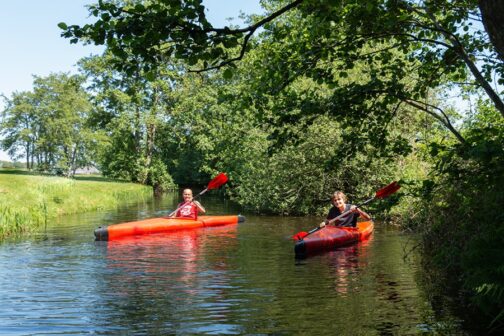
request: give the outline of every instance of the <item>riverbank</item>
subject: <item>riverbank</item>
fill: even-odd
[[[60,215],[77,213],[102,209],[113,208],[127,201],[146,199],[152,196],[152,187],[109,179],[98,176],[79,176],[74,179],[61,177],[38,175],[25,171],[0,169],[0,240],[12,235],[31,232],[43,225],[50,219]]]

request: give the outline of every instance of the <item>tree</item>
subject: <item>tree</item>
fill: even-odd
[[[504,12],[504,3],[499,0],[478,0],[479,7],[482,15],[482,20],[490,39],[501,59],[501,61],[504,61],[504,23],[502,19]]]
[[[11,157],[24,156],[26,159],[26,166],[30,171],[33,167],[33,163],[36,135],[34,132],[36,125],[36,117],[33,94],[29,92],[14,92],[10,100],[4,96],[6,107],[2,113],[2,121],[0,124],[1,134],[4,138],[2,141],[2,149],[7,151]]]
[[[95,130],[103,131],[108,137],[107,144],[101,148],[100,163],[104,174],[111,176],[124,178],[153,186],[156,193],[173,187],[173,182],[166,169],[159,161],[157,147],[159,127],[165,120],[169,119],[172,102],[171,93],[172,89],[174,72],[167,66],[157,68],[156,75],[157,79],[152,79],[139,67],[132,76],[121,70],[117,70],[111,65],[118,59],[106,51],[104,55],[91,57],[81,60],[79,64],[82,71],[88,79],[90,84],[88,88],[92,94],[96,109],[91,119],[91,124]]]
[[[93,24],[87,24],[82,27],[60,23],[59,27],[65,31],[61,35],[70,39],[71,43],[76,43],[80,40],[91,41],[97,44],[106,44],[108,49],[121,60],[117,66],[132,74],[140,62],[146,71],[173,57],[187,60],[189,65],[194,65],[202,60],[207,68],[221,67],[241,58],[246,51],[249,40],[257,29],[287,11],[299,5],[303,0],[297,0],[261,21],[245,29],[214,28],[207,20],[201,0],[158,2],[152,2],[137,0],[127,1],[100,1],[96,4],[89,7],[90,13],[99,19]],[[229,54],[227,48],[233,48],[240,44],[241,39],[241,48],[237,56]]]
[[[78,165],[91,163],[88,155],[92,145],[92,135],[86,131],[86,122],[91,109],[87,95],[82,87],[83,78],[75,75],[71,76],[67,74],[52,74],[46,77],[39,77],[35,76],[33,92],[14,93],[11,99],[7,99],[7,107],[3,113],[3,133],[6,137],[3,142],[3,147],[13,155],[25,155],[27,162],[27,166],[30,170],[36,165],[38,170],[52,170],[56,168],[62,169],[67,176],[73,176]],[[22,147],[23,152],[19,152]]]
[[[78,161],[87,161],[82,159],[90,137],[85,131],[87,119],[91,111],[91,107],[88,96],[82,87],[84,80],[83,76],[62,74],[54,74],[44,78],[35,77],[34,86],[34,92],[40,102],[38,108],[43,131],[42,136],[39,140],[46,166],[57,166],[62,167],[68,177],[73,176],[76,169]]]
[[[372,57],[357,54],[364,43],[380,44],[387,40],[390,45],[384,50],[376,50],[372,58],[387,63],[389,50],[392,46],[410,58],[420,59],[424,65],[417,70],[422,84],[417,90],[418,98],[425,97],[427,89],[435,87],[447,77],[453,84],[465,79],[467,70],[474,78],[473,84],[483,89],[504,117],[504,103],[499,95],[490,84],[492,73],[497,73],[501,78],[504,70],[502,62],[494,61],[495,47],[486,41],[484,32],[472,29],[473,22],[480,19],[476,0],[452,1],[435,1],[361,0],[331,1],[297,0],[282,6],[285,1],[269,1],[268,8],[280,8],[261,18],[253,18],[255,23],[241,29],[212,27],[206,19],[201,0],[188,1],[174,1],[162,4],[139,1],[101,1],[96,5],[90,7],[90,13],[97,18],[96,23],[83,26],[60,24],[64,36],[70,38],[73,44],[81,40],[104,44],[116,55],[125,61],[120,67],[131,68],[132,59],[125,50],[129,50],[143,62],[148,69],[173,56],[187,60],[190,66],[202,61],[204,69],[220,68],[242,58],[252,34],[260,27],[268,30],[281,15],[297,8],[303,16],[311,16],[317,19],[308,21],[313,43],[311,49],[303,50],[304,57],[312,59],[318,57],[338,57],[351,67],[355,57]],[[447,118],[439,110],[408,97],[406,101],[416,107],[436,116],[439,120]],[[238,56],[232,54],[231,49],[242,43]],[[389,70],[400,75],[399,64]],[[487,26],[496,21],[485,15]],[[482,7],[492,1],[479,1]]]
[[[180,80],[174,93],[175,102],[170,120],[166,121],[161,131],[163,142],[160,147],[174,177],[179,183],[204,182],[207,177],[220,170],[228,172],[232,181],[228,185],[228,194],[247,209],[257,212],[283,214],[308,214],[321,213],[331,192],[338,188],[344,189],[355,199],[364,198],[375,188],[387,183],[396,172],[398,157],[409,151],[407,147],[400,145],[407,139],[411,140],[418,129],[413,127],[418,123],[410,111],[406,111],[389,124],[390,132],[378,138],[379,148],[367,140],[369,126],[362,124],[353,130],[339,122],[332,114],[326,113],[334,89],[317,83],[311,78],[301,76],[275,95],[266,94],[274,86],[275,80],[268,81],[264,66],[265,57],[276,58],[277,54],[272,45],[263,40],[261,46],[251,50],[238,65],[232,78],[227,78],[221,72],[208,72],[196,75],[189,73]],[[354,139],[359,151],[349,151],[348,138]],[[285,134],[282,144],[276,134]],[[296,120],[283,123],[289,116]]]

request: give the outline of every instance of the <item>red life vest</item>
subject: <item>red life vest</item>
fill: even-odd
[[[193,202],[185,203],[183,202],[178,205],[179,210],[177,212],[175,217],[186,218],[191,218],[196,220],[198,215],[198,208]]]

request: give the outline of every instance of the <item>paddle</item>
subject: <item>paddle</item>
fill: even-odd
[[[378,198],[383,199],[394,193],[399,190],[400,186],[396,181],[393,182],[377,191],[373,197],[357,205],[356,207],[360,207],[371,202],[372,201]],[[302,240],[307,236],[323,228],[318,227],[309,231],[308,233],[303,231],[299,232],[292,237],[293,239]],[[353,210],[349,210],[344,212],[340,215],[330,220],[327,225],[331,224],[350,213]]]
[[[193,200],[205,193],[206,191],[218,188],[224,184],[228,181],[228,178],[225,173],[220,173],[210,181],[206,188],[193,198]],[[180,206],[171,213],[168,217],[171,217],[182,207]]]

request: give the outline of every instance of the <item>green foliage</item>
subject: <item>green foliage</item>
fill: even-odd
[[[98,161],[102,172],[105,176],[124,179],[129,179],[136,182],[140,180],[136,175],[140,168],[138,167],[136,146],[134,137],[128,121],[122,122],[127,116],[119,116],[111,121],[106,127],[112,131],[106,133],[109,135],[100,150],[100,156]]]
[[[116,67],[129,75],[133,75],[140,65],[147,73],[165,60],[174,57],[187,60],[188,65],[194,65],[200,60],[214,66],[218,60],[228,56],[227,48],[235,47],[243,34],[239,33],[228,35],[229,28],[214,30],[206,18],[205,9],[200,0],[156,2],[134,0],[136,1],[101,1],[88,7],[91,15],[97,18],[96,24],[87,24],[81,27],[62,23],[58,25],[63,31],[62,36],[69,38],[71,43],[76,43],[81,39],[91,40],[96,44],[106,44],[109,51],[117,58]]]
[[[26,164],[21,162],[2,161],[0,161],[0,162],[0,168],[6,169],[13,168],[26,168]]]
[[[337,122],[327,117],[321,117],[314,120],[313,124],[303,131],[303,141],[299,143],[290,142],[285,144],[282,149],[269,156],[263,156],[241,170],[240,184],[235,193],[235,198],[246,207],[257,212],[271,212],[288,215],[326,214],[331,194],[336,190],[344,190],[353,203],[361,201],[373,194],[379,187],[389,183],[393,178],[395,165],[387,165],[383,159],[370,160],[369,157],[374,148],[347,156],[342,156],[338,149],[342,144],[341,128]]]
[[[264,28],[264,34],[287,46],[277,48],[278,53],[267,56],[276,66],[266,66],[271,78],[288,80],[292,73],[309,74],[320,83],[338,84],[339,79],[345,79],[358,61],[376,65],[369,68],[369,79],[365,85],[349,86],[350,97],[358,97],[357,90],[364,96],[385,96],[391,101],[402,101],[430,113],[452,132],[457,133],[444,114],[417,103],[428,96],[430,89],[446,83],[456,83],[468,80],[481,87],[504,117],[504,103],[490,84],[493,75],[503,76],[504,68],[501,62],[493,62],[492,58],[496,53],[485,32],[473,25],[474,18],[480,15],[477,1],[431,1],[425,2],[385,0],[371,1],[296,0],[291,2],[272,0],[263,2],[269,13],[262,17],[250,17],[251,22],[258,22],[243,29],[213,28],[207,20],[201,0],[185,1],[172,1],[162,4],[137,0],[133,1],[102,1],[89,7],[90,14],[97,18],[96,23],[83,26],[60,24],[63,36],[75,43],[80,40],[103,44],[120,60],[115,65],[132,76],[140,65],[148,73],[169,58],[184,59],[190,66],[201,65],[207,69],[218,68],[241,59],[248,49],[250,39],[259,26]],[[337,77],[316,68],[318,64],[336,59],[343,61],[337,67]],[[408,76],[415,81],[409,88],[396,84]],[[230,79],[233,73],[229,68],[224,71],[225,78]],[[300,65],[289,70],[294,63]],[[417,65],[411,68],[408,63]],[[481,64],[480,70],[475,64]]]
[[[176,185],[173,180],[167,169],[167,166],[159,159],[155,159],[155,161],[151,164],[147,173],[146,182],[147,185],[152,185],[156,194],[159,194],[163,192],[175,189]]]
[[[91,158],[94,145],[94,135],[87,129],[87,118],[91,110],[87,93],[82,89],[83,78],[75,75],[71,76],[67,74],[52,74],[46,77],[35,77],[33,92],[14,93],[10,99],[6,99],[7,106],[3,113],[1,122],[3,139],[2,144],[3,149],[8,151],[11,156],[16,158],[22,156],[26,157],[26,165],[28,169],[36,168],[41,171],[49,171],[59,168],[68,176],[72,176],[78,167],[91,164]]]
[[[175,101],[170,118],[159,130],[159,148],[162,153],[162,160],[168,164],[169,170],[177,183],[182,185],[199,184],[204,185],[219,171],[226,171],[232,175],[232,180],[236,180],[236,172],[240,170],[242,166],[254,161],[264,153],[263,140],[265,135],[253,113],[254,107],[245,102],[246,93],[248,89],[246,83],[239,80],[240,72],[237,72],[231,81],[224,80],[220,75],[204,76],[189,75],[180,81],[173,97]]]
[[[216,74],[205,76],[186,76],[174,93],[175,104],[170,119],[160,130],[162,141],[163,157],[178,184],[199,183],[203,184],[218,171],[226,171],[231,176],[228,191],[231,197],[250,211],[281,214],[321,214],[326,212],[330,195],[335,189],[343,189],[355,203],[370,196],[380,187],[391,182],[397,174],[397,166],[393,161],[406,152],[387,146],[396,137],[413,137],[413,132],[406,127],[416,124],[415,118],[406,109],[398,120],[390,121],[388,131],[381,134],[376,141],[370,141],[369,136],[374,134],[363,124],[353,128],[337,120],[333,114],[323,115],[334,90],[315,83],[310,78],[299,78],[273,97],[257,88],[263,78],[259,75],[262,69],[252,66],[263,57],[263,50],[249,53],[242,66],[236,68],[232,79],[226,79]]]
[[[169,84],[174,75],[167,67],[156,72],[146,72],[137,67],[137,72],[135,76],[130,76],[125,72],[114,69],[113,64],[118,60],[109,51],[103,55],[88,58],[80,61],[81,70],[85,73],[91,84],[89,88],[93,95],[93,101],[97,107],[90,119],[90,125],[102,134],[103,141],[98,149],[98,163],[105,175],[118,178],[128,179],[132,181],[152,185],[156,193],[170,189],[174,187],[172,179],[166,168],[161,165],[158,148],[158,131],[165,119],[169,118],[169,110],[171,106],[171,93],[172,89]]]
[[[434,180],[423,185],[422,201],[416,201],[417,211],[421,210],[419,217],[424,222],[422,227],[424,246],[428,262],[437,269],[444,270],[445,277],[453,278],[453,274],[459,275],[454,282],[458,286],[469,293],[479,310],[485,314],[489,324],[492,320],[492,327],[501,330],[504,326],[504,307],[501,294],[504,289],[504,238],[502,224],[504,217],[502,210],[504,195],[502,188],[504,184],[504,123],[498,113],[486,102],[480,102],[477,113],[466,123],[464,135],[467,140],[467,145],[453,144],[436,145],[437,175]]]

